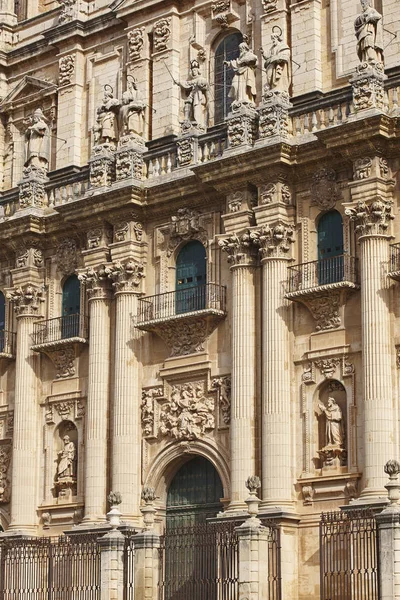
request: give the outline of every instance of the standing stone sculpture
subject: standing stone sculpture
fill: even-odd
[[[345,445],[345,436],[342,410],[333,397],[329,397],[326,405],[319,403],[318,408],[324,415],[326,420],[325,427],[325,445],[318,453],[323,462],[324,466],[339,466],[343,464],[346,458]]]
[[[128,74],[127,81],[127,89],[122,96],[122,102],[119,113],[120,119],[120,130],[122,135],[132,135],[136,137],[142,138],[144,130],[145,116],[145,110],[146,104],[143,100],[139,92],[136,79],[132,76]]]
[[[64,478],[75,477],[75,459],[76,453],[75,444],[71,441],[69,436],[65,435],[63,438],[64,448],[59,453],[59,461],[57,471],[57,480]]]
[[[228,61],[224,61],[225,65],[234,71],[234,75],[229,95],[233,102],[232,109],[243,104],[253,106],[256,98],[256,77],[255,73],[258,63],[257,57],[249,48],[247,35],[242,37],[244,41],[239,44],[239,58]]]
[[[110,85],[106,84],[104,87],[104,94],[101,106],[97,108],[97,112],[96,123],[93,129],[95,146],[97,144],[114,144],[118,138],[118,128],[117,117],[120,107],[120,103],[118,99],[114,98],[113,89]]]
[[[373,65],[379,63],[383,65],[384,61],[383,50],[383,38],[382,15],[376,10],[370,6],[370,0],[361,0],[362,12],[356,19],[354,24],[355,30],[355,34],[357,38],[357,51],[358,57],[361,63],[365,62]]]
[[[28,126],[25,133],[25,157],[24,166],[26,167],[33,166],[41,169],[48,170],[50,154],[50,132],[48,124],[41,109],[39,107],[33,114],[28,121]]]
[[[201,75],[199,62],[193,59],[190,64],[190,74],[188,79],[183,82],[174,81],[175,84],[179,85],[185,95],[184,108],[184,120],[181,127],[184,131],[190,129],[192,126],[201,130],[205,130],[207,126],[209,85],[207,79]]]
[[[272,90],[276,92],[288,94],[290,82],[290,69],[291,59],[289,46],[283,40],[282,29],[278,26],[273,27],[271,36],[272,44],[267,55],[261,47],[260,51],[265,62],[264,66],[266,73],[267,80],[265,86],[265,90]]]

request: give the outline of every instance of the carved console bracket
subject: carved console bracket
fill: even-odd
[[[344,306],[350,293],[358,290],[360,286],[354,283],[346,281],[333,283],[286,294],[286,298],[301,303],[308,308],[316,322],[316,331],[335,329],[342,326]]]
[[[149,321],[135,326],[142,330],[156,333],[168,345],[170,352],[170,357],[177,357],[204,351],[204,346],[207,339],[225,316],[225,312],[212,309],[204,309],[191,314],[186,313],[181,315],[176,315],[165,320]]]
[[[87,339],[79,337],[74,337],[54,342],[49,342],[32,346],[32,349],[37,352],[40,352],[48,356],[54,365],[56,370],[56,379],[62,379],[75,376],[76,372],[76,360],[80,353],[83,346],[87,344]]]
[[[357,473],[332,475],[328,477],[310,477],[299,479],[299,485],[304,505],[312,506],[314,502],[324,501],[341,500],[345,499],[352,500],[358,497],[358,481],[361,476]]]

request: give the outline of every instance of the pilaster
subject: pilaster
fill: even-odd
[[[256,347],[255,288],[256,266],[255,253],[249,238],[246,234],[240,237],[234,234],[219,240],[219,245],[226,254],[228,262],[231,266],[232,282],[232,379],[231,406],[230,440],[231,448],[231,501],[227,511],[244,510],[246,494],[245,482],[248,474],[256,471],[255,464],[255,449],[256,427],[255,419],[256,409],[256,368],[257,360]]]

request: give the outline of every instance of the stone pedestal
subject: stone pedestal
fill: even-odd
[[[257,518],[253,517],[248,519],[239,527],[235,530],[239,539],[239,600],[253,600],[268,599],[269,595],[268,588],[268,552],[269,532],[267,528],[262,526],[260,521]]]
[[[94,188],[108,187],[112,184],[115,174],[115,145],[105,143],[93,147],[92,154],[89,161],[90,173],[90,186]]]
[[[289,100],[289,95],[284,92],[280,92],[268,90],[263,93],[263,101],[257,110],[259,117],[259,142],[264,141],[275,142],[277,138],[285,139],[289,138],[290,128],[289,110],[292,105]]]
[[[397,461],[391,460],[385,464],[385,471],[390,477],[389,481],[385,486],[388,492],[390,505],[376,516],[379,540],[379,556],[380,598],[382,600],[400,600],[400,505],[398,504],[400,497],[400,488],[399,479],[400,465]]]
[[[232,104],[232,110],[226,119],[228,134],[228,151],[243,146],[253,146],[257,135],[257,127],[258,115],[256,109],[251,105],[242,104],[235,107]]]
[[[23,169],[23,178],[19,184],[19,209],[25,209],[31,207],[38,207],[40,208],[47,205],[47,198],[45,186],[48,180],[46,170],[42,168],[31,165]]]
[[[101,600],[121,600],[124,596],[124,554],[125,538],[123,534],[117,530],[113,530],[97,540],[100,547],[101,555]]]
[[[176,142],[177,150],[177,163],[179,167],[183,167],[198,163],[197,162],[198,156],[198,137],[199,133],[196,129],[192,129],[185,134],[177,138]]]
[[[380,62],[373,65],[367,63],[363,63],[357,66],[355,75],[349,80],[352,87],[353,99],[353,103],[356,111],[375,108],[383,110],[385,107],[385,100],[384,83],[387,78],[384,72],[383,66]]]
[[[143,171],[144,165],[143,154],[146,150],[143,139],[132,134],[121,137],[115,156],[116,160],[116,181],[122,181],[126,179],[135,179],[139,181],[143,180]]]
[[[134,536],[135,554],[135,596],[141,600],[157,600],[159,596],[158,584],[160,568],[159,559],[160,537],[152,530],[150,530]]]

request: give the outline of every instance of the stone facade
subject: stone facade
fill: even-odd
[[[0,336],[0,520],[7,535],[56,535],[77,525],[84,530],[104,525],[110,488],[121,493],[122,521],[144,530],[142,543],[152,558],[165,522],[168,487],[179,466],[195,455],[211,461],[221,478],[226,516],[242,515],[246,508],[246,479],[253,474],[261,479],[259,515],[276,519],[282,531],[282,593],[285,600],[317,600],[319,594],[318,514],[351,503],[359,507],[380,501],[385,494],[383,464],[399,456],[400,358],[400,316],[397,298],[400,278],[399,171],[400,163],[398,90],[400,86],[400,19],[396,0],[375,2],[386,27],[381,33],[379,12],[367,41],[361,42],[368,7],[347,0],[287,2],[280,0],[165,2],[161,0],[33,1],[18,3],[7,0],[0,4],[1,77],[0,172],[0,288],[5,300],[4,342]],[[183,305],[176,289],[177,260],[182,248],[194,241],[202,245],[206,258],[206,282],[199,303]],[[67,320],[63,290],[67,279],[76,274],[81,285],[77,321]],[[150,538],[143,519],[142,489],[153,489],[157,516]],[[242,32],[241,43],[223,66],[218,53],[225,37]],[[241,529],[241,544],[266,544],[265,531]],[[341,224],[339,238],[326,245],[330,216]],[[229,71],[232,84],[224,88],[217,68]],[[122,543],[117,534],[109,548],[118,553]],[[156,581],[137,600],[153,597]],[[137,568],[143,590],[145,563]]]

